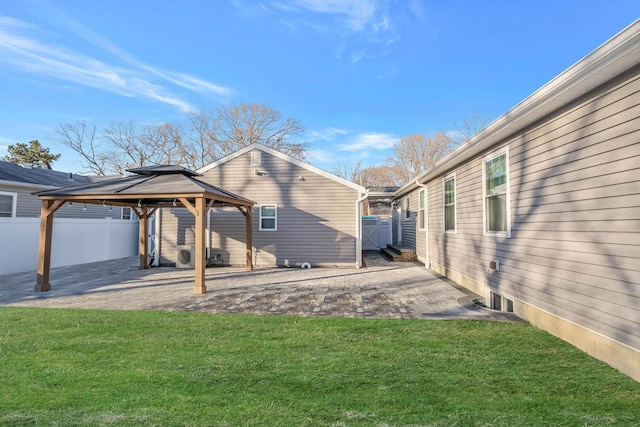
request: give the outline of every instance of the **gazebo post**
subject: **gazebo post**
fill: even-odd
[[[253,268],[252,259],[253,259],[252,248],[252,206],[245,206],[246,212],[246,225],[245,229],[246,237],[246,265],[245,270],[250,272]]]
[[[55,211],[64,204],[64,200],[42,200],[41,207],[41,216],[40,231],[38,253],[37,279],[35,287],[35,292],[42,292],[49,291],[51,287],[49,280],[51,260],[52,235],[53,225],[53,216]]]
[[[194,294],[202,294],[206,293],[205,276],[206,251],[205,248],[205,221],[206,199],[203,197],[196,197],[195,202],[196,207],[195,222],[195,279],[193,291]]]
[[[139,212],[134,209],[139,219],[139,269],[149,269],[148,260],[148,206],[141,206]]]

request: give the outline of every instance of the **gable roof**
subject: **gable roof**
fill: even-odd
[[[297,166],[353,189],[361,193],[365,193],[366,189],[359,185],[337,176],[319,168],[299,160],[258,143],[253,143],[222,158],[206,166],[197,170],[198,173],[202,174],[243,155],[253,150],[259,150]]]
[[[396,193],[397,198],[417,188],[416,181],[424,183],[477,156],[494,145],[507,140],[519,132],[572,101],[575,100],[630,69],[640,64],[640,18],[627,27],[529,96],[467,140],[439,161],[434,166],[400,188]]]
[[[0,181],[6,181],[12,184],[22,184],[31,187],[40,187],[44,188],[53,187],[67,187],[87,183],[98,177],[90,177],[69,173],[34,167],[27,167],[4,161],[0,161]]]

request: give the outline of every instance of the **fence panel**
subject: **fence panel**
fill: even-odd
[[[138,252],[138,221],[116,220],[110,218],[96,219],[55,218],[53,226],[51,267],[58,267],[135,256]],[[37,270],[37,264],[40,222],[40,218],[8,218],[0,220],[0,275],[32,271]]]

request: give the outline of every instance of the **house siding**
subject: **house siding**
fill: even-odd
[[[426,253],[426,230],[419,230],[418,220],[419,208],[419,192],[423,189],[420,187],[408,193],[410,200],[410,207],[411,215],[409,219],[404,219],[404,210],[402,213],[402,236],[403,246],[411,248],[416,251],[417,260],[423,263],[427,264]],[[428,221],[429,217],[428,208],[429,198],[428,200],[428,193],[424,203],[426,203],[425,210],[426,220]],[[430,225],[427,221],[425,224],[428,229]]]
[[[411,248],[416,248],[416,232],[417,222],[418,200],[417,193],[411,193],[409,196],[409,218],[406,218],[405,208],[403,199],[402,209],[400,221],[402,222],[402,245]]]
[[[40,186],[31,188],[8,184],[4,184],[0,182],[0,191],[16,194],[16,217],[27,218],[35,218],[40,216],[42,201],[32,193],[43,190]],[[70,205],[66,203],[55,212],[55,218],[89,218],[93,219],[110,217],[116,219],[120,219],[121,215],[121,207],[113,207],[111,213],[108,206],[87,204],[84,211],[85,204],[75,203]]]
[[[432,267],[460,282],[469,281],[475,289],[491,290],[640,351],[640,161],[640,68],[636,67],[624,75],[592,92],[519,134],[495,146],[484,155],[506,145],[509,149],[511,220],[511,238],[483,235],[482,159],[481,155],[429,182],[429,242]],[[456,172],[457,212],[457,233],[445,233],[443,223],[442,176]],[[500,272],[489,270],[489,261],[500,260]],[[531,312],[523,308],[520,314],[526,317]]]
[[[206,171],[201,179],[208,183],[240,195],[256,202],[253,212],[253,230],[254,264],[258,266],[299,266],[306,261],[315,266],[356,266],[356,202],[358,198],[358,191],[263,151],[261,166],[251,166],[251,151]],[[210,212],[210,255],[220,254],[224,264],[240,265],[245,263],[245,218],[239,211],[226,208],[214,209]],[[193,215],[183,210],[176,210],[172,213],[165,209],[162,224],[162,263],[174,263],[176,254],[175,247],[171,248],[169,242],[177,240],[177,244],[193,245]],[[259,231],[260,204],[277,204],[277,231]],[[254,170],[261,171],[262,175],[254,174]]]

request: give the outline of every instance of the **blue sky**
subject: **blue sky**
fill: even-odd
[[[299,139],[311,145],[311,163],[329,171],[338,163],[353,163],[361,159],[365,166],[383,164],[395,141],[413,133],[452,132],[463,116],[479,113],[492,120],[496,118],[640,17],[639,0],[436,1],[426,0],[165,0],[53,1],[3,0],[0,4],[0,157],[8,145],[37,139],[54,153],[63,153],[54,169],[77,172],[81,169],[75,154],[54,142],[56,126],[83,120],[95,122],[100,131],[113,121],[133,121],[138,124],[181,123],[190,109],[204,110],[234,103],[260,103],[279,110],[286,117],[297,119],[307,130]]]

